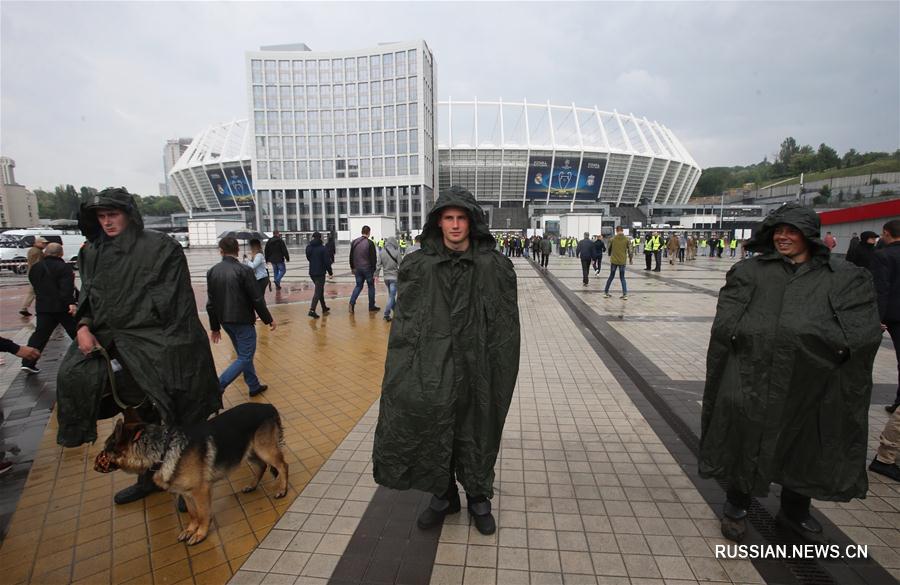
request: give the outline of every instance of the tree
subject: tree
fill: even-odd
[[[816,170],[821,171],[831,168],[840,168],[841,161],[835,149],[828,146],[824,143],[821,143],[816,154]]]
[[[859,166],[860,155],[854,148],[850,148],[842,157],[842,166],[846,168],[847,167]]]
[[[798,148],[796,140],[792,137],[788,137],[782,141],[778,157],[778,161],[785,165],[789,165],[794,155],[798,153],[800,149]]]

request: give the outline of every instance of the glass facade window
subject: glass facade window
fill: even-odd
[[[409,174],[408,165],[408,158],[405,156],[401,156],[397,158],[397,172],[398,176],[405,176]]]
[[[370,156],[370,143],[369,134],[363,134],[359,135],[360,156],[366,157]]]
[[[408,118],[409,124],[409,128],[414,129],[418,127],[418,114],[417,103],[410,103],[408,107],[409,109],[409,114]]]
[[[321,162],[317,160],[309,161],[309,177],[311,180],[322,179],[321,166]]]
[[[381,73],[381,60],[378,55],[376,55],[371,57],[370,62],[370,80],[380,80],[382,76]]]
[[[345,114],[344,110],[334,110],[334,131],[337,133],[343,133],[346,127],[345,124]]]
[[[262,64],[262,60],[251,60],[251,78],[253,83],[262,83],[263,79]]]
[[[363,107],[367,107],[369,104],[369,90],[368,83],[360,83],[358,86],[358,98],[359,106]]]
[[[358,155],[358,137],[356,134],[352,134],[347,137],[347,150],[348,156],[354,157]]]
[[[268,140],[269,150],[269,158],[277,159],[281,157],[281,152],[280,148],[281,142],[278,137],[273,137]]]
[[[341,59],[333,59],[331,68],[332,72],[332,80],[335,82],[342,82],[344,78],[343,77],[343,67]]]
[[[317,136],[309,136],[309,158],[315,159],[320,158],[321,154],[320,147],[320,138]]]
[[[352,82],[356,80],[356,66],[355,59],[351,57],[352,58],[345,58],[344,61],[345,77],[345,81]]]
[[[278,109],[278,101],[277,86],[270,85],[265,87],[266,103],[266,107],[269,109]]]
[[[313,109],[318,107],[318,86],[306,86],[306,98],[308,108]]]
[[[396,73],[399,76],[405,76],[407,71],[406,58],[406,52],[403,51],[395,53],[395,57]]]
[[[394,110],[394,106],[384,106],[384,129],[393,129],[395,126]]]
[[[284,84],[291,84],[291,65],[290,61],[283,60],[278,62],[279,76],[279,83]]]
[[[366,108],[361,108],[359,111],[359,130],[362,132],[368,131],[370,128],[369,110]]]
[[[374,130],[381,130],[382,128],[381,107],[372,107],[371,110],[371,128]]]
[[[280,86],[279,90],[280,96],[280,102],[282,109],[291,109],[292,97],[291,88],[290,84],[286,86]]]
[[[358,81],[366,81],[369,79],[368,72],[368,57],[357,57],[357,63]]]
[[[382,137],[381,133],[372,133],[371,137],[372,147],[372,156],[380,156],[383,154],[382,147]]]
[[[397,131],[397,138],[396,142],[397,146],[397,154],[407,154],[408,144],[407,135],[407,131]]]
[[[319,83],[331,83],[331,74],[330,61],[326,59],[318,61],[319,67]]]
[[[281,111],[281,129],[283,134],[294,134],[293,112],[289,111]]]
[[[304,159],[308,157],[307,142],[307,136],[297,136],[296,139],[296,148],[297,158]]]
[[[308,179],[309,177],[308,162],[303,160],[297,162],[297,179]]]
[[[335,157],[343,157],[347,156],[346,136],[342,135],[335,135]]]
[[[266,120],[264,111],[254,111],[254,122],[256,133],[260,134],[264,134],[266,130]]]
[[[309,60],[304,63],[306,63],[306,74],[305,78],[306,82],[311,84],[318,82],[317,65],[315,60]]]
[[[353,178],[359,177],[359,163],[358,159],[350,159],[348,163],[348,177]]]
[[[294,161],[285,161],[283,169],[284,179],[296,179],[296,169]]]
[[[346,102],[347,107],[354,107],[357,105],[357,101],[356,84],[348,84],[345,86]]]
[[[384,175],[383,166],[383,159],[379,158],[372,159],[372,163],[373,161],[372,170],[372,177],[381,177]]]
[[[347,109],[346,114],[347,132],[354,132],[358,131],[357,116],[357,110]]]
[[[321,126],[321,130],[323,134],[329,134],[333,132],[332,119],[332,113],[329,109],[320,111]]]
[[[256,155],[258,159],[263,159],[267,158],[267,145],[265,136],[255,136],[256,151]]]
[[[263,86],[259,85],[253,85],[253,104],[254,108],[265,108],[264,93]]]
[[[414,155],[409,157],[409,164],[410,172],[413,176],[419,174],[418,156]]]
[[[383,160],[385,160],[385,164],[384,175],[388,177],[396,175],[396,159],[393,157],[387,157]]]
[[[283,157],[286,159],[291,159],[295,158],[294,138],[290,136],[286,136],[282,138],[282,147]]]
[[[334,178],[335,166],[333,160],[322,160],[322,179],[329,179]]]
[[[382,56],[382,62],[383,78],[390,78],[394,77],[394,70],[393,53],[389,53]]]
[[[311,110],[307,113],[308,129],[308,133],[311,135],[320,133],[319,116],[319,112]]]
[[[267,133],[271,135],[279,133],[279,121],[278,112],[267,112]]]
[[[320,107],[325,108],[330,108],[332,105],[332,97],[331,86],[327,85],[322,85],[324,86],[320,86]]]
[[[363,214],[371,214],[372,212],[372,207],[371,203],[368,199],[363,201]]]
[[[383,100],[385,104],[391,104],[395,103],[394,92],[395,83],[393,79],[383,81]]]
[[[292,61],[293,77],[293,83],[299,84],[304,82],[304,62],[299,60]]]
[[[409,153],[418,153],[418,131],[409,131]]]
[[[408,84],[406,80],[401,78],[396,81],[396,99],[398,103],[407,101],[407,90]]]
[[[371,176],[371,159],[367,158],[360,159],[360,176],[366,178]]]
[[[267,162],[257,162],[257,172],[258,176],[262,179],[269,179],[269,168]]]
[[[371,87],[371,105],[381,105],[381,81],[372,81],[370,85]]]
[[[329,157],[333,156],[333,139],[331,135],[323,135],[321,137],[322,157]]]
[[[402,129],[407,127],[408,117],[408,110],[406,105],[402,104],[397,106],[397,128]]]
[[[308,130],[306,119],[306,112],[302,111],[295,111],[295,132],[298,134],[306,134]]]
[[[333,98],[335,107],[344,107],[345,104],[344,99],[344,85],[337,85],[333,87]]]
[[[273,60],[266,60],[265,63],[265,83],[269,84],[269,83],[273,84],[277,82],[276,62]]]
[[[387,155],[393,155],[396,153],[395,149],[394,132],[384,132],[384,153]]]
[[[409,77],[408,80],[408,97],[409,101],[416,101],[418,98],[418,79],[415,77]]]
[[[293,98],[294,108],[297,110],[301,110],[305,108],[305,95],[304,86],[300,85],[294,86]]]
[[[415,49],[410,49],[407,54],[408,58],[408,73],[411,75],[417,75],[417,68],[416,55],[417,53]]]
[[[390,196],[389,196],[387,201],[388,203],[387,207],[388,209],[387,213],[392,214],[396,213],[396,203],[395,199],[392,195]]]

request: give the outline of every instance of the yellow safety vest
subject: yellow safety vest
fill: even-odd
[[[737,245],[737,241],[736,239],[732,239],[730,243],[730,248],[732,249],[736,249]]]
[[[661,236],[656,236],[651,238],[648,247],[648,249],[652,252],[658,251],[661,247]]]

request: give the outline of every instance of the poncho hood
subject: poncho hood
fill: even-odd
[[[483,251],[493,250],[496,246],[496,242],[489,229],[484,212],[472,194],[461,186],[453,186],[441,193],[430,213],[421,234],[422,238],[421,245],[423,251],[427,253],[440,253],[443,249],[443,235],[438,223],[442,210],[451,207],[464,209],[468,213],[470,224],[470,240],[476,250]]]
[[[767,254],[776,252],[773,240],[775,227],[780,224],[788,224],[799,230],[809,243],[811,256],[827,256],[831,253],[829,249],[820,238],[821,224],[817,213],[812,209],[796,203],[788,203],[770,213],[758,226],[754,235],[747,244],[746,248],[755,253]]]
[[[120,209],[129,216],[129,226],[123,233],[131,232],[135,236],[144,230],[143,220],[133,195],[128,192],[123,186],[119,188],[108,188],[90,197],[88,201],[82,203],[78,215],[78,225],[83,235],[92,243],[100,240],[104,233],[96,217],[96,210],[100,208],[107,208]]]

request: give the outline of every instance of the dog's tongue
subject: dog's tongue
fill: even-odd
[[[94,470],[103,473],[110,473],[110,459],[108,454],[106,451],[102,451],[95,457]]]

